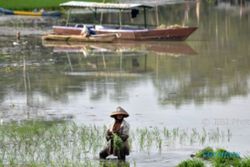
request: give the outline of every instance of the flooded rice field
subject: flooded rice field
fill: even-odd
[[[197,25],[199,29],[184,42],[130,42],[106,44],[88,43],[58,43],[42,41],[40,36],[50,31],[52,25],[65,23],[65,18],[54,19],[35,17],[0,16],[0,126],[0,162],[25,164],[35,162],[45,166],[52,163],[61,163],[60,159],[65,158],[64,164],[86,165],[95,166],[99,163],[98,159],[98,153],[105,144],[104,130],[106,125],[113,120],[108,116],[118,106],[124,107],[131,116],[125,119],[130,123],[131,133],[130,142],[132,146],[131,153],[127,158],[127,166],[154,166],[159,167],[174,166],[198,150],[207,146],[223,148],[237,152],[242,156],[250,155],[250,148],[249,144],[250,136],[249,130],[250,124],[250,93],[250,44],[249,40],[250,20],[248,6],[244,8],[236,5],[229,8],[218,5],[202,3],[188,5],[182,4],[160,7],[160,12],[159,22],[163,24],[183,23],[189,25]],[[21,34],[21,40],[17,42],[15,34],[19,30]],[[155,16],[153,11],[149,17],[149,21],[153,22]],[[22,129],[31,129],[28,136]],[[22,126],[20,132],[16,126]],[[33,123],[34,119],[42,122]],[[21,121],[31,121],[26,124]]]

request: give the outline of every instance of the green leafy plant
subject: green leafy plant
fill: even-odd
[[[214,155],[212,159],[212,162],[215,167],[233,166],[240,166],[240,159],[241,159],[239,155],[233,152],[228,152],[227,150],[223,149],[217,149],[214,153]]]
[[[121,136],[120,138],[117,134],[113,134],[113,147],[114,149],[119,151],[120,150],[121,150],[123,146],[123,142],[121,138]]]
[[[195,159],[189,159],[191,160],[187,160],[183,161],[176,166],[178,167],[205,167],[205,165],[201,160]]]
[[[250,158],[246,158],[242,160],[240,164],[240,167],[250,167]]]
[[[214,150],[210,147],[207,147],[197,152],[195,155],[197,158],[201,158],[207,160],[211,159],[212,158],[214,154]]]

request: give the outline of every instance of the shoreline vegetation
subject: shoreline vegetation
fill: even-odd
[[[53,10],[58,10],[60,9],[59,4],[64,2],[71,1],[69,0],[24,0],[9,0],[7,1],[3,0],[5,1],[0,1],[0,7],[5,8],[11,10],[24,10],[31,11],[35,9],[40,9]],[[115,2],[115,0],[86,0],[84,1],[91,2]],[[74,0],[77,1],[83,1],[81,0]]]
[[[217,148],[215,151],[214,149],[210,147],[207,147],[199,151],[194,155],[192,155],[193,159],[191,159],[185,160],[179,163],[177,167],[203,167],[207,166],[218,167],[249,167],[250,165],[250,158],[248,157],[244,157],[242,158],[238,152],[230,152],[224,149],[220,148]]]
[[[73,122],[65,121],[25,121],[21,122],[16,122],[2,123],[0,126],[0,167],[8,165],[11,166],[21,165],[38,166],[82,166],[91,167],[100,165],[100,161],[97,160],[98,154],[102,147],[106,145],[105,135],[107,128],[106,126],[84,125],[78,125]],[[226,134],[223,130],[218,129],[212,130],[200,129],[187,129],[173,128],[173,129],[153,127],[149,128],[143,127],[145,128],[139,128],[131,129],[129,141],[132,152],[140,153],[146,153],[150,156],[151,154],[158,153],[160,154],[166,152],[170,148],[183,145],[198,146],[210,143],[225,142],[231,137],[231,133]]]

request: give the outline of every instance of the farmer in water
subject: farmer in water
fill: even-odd
[[[128,143],[129,133],[129,124],[123,119],[129,116],[129,114],[121,107],[117,107],[116,111],[112,112],[110,116],[113,118],[114,118],[114,122],[109,128],[106,133],[106,138],[108,142],[108,145],[99,153],[100,159],[104,159],[108,156],[112,154],[118,157],[118,160],[125,160],[125,156],[128,155],[129,155],[129,147]]]

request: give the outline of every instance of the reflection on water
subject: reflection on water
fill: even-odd
[[[132,116],[127,120],[135,127],[142,126],[146,127],[151,125],[155,126],[182,127],[229,128],[233,135],[229,143],[220,144],[220,147],[226,147],[233,151],[239,151],[243,154],[249,151],[248,143],[250,136],[248,132],[249,124],[239,122],[249,121],[249,96],[250,52],[249,33],[250,27],[249,12],[238,16],[222,8],[202,1],[197,7],[196,3],[159,7],[159,22],[166,25],[176,23],[190,25],[199,25],[199,29],[185,42],[149,42],[145,43],[137,42],[106,44],[95,44],[45,43],[38,37],[22,37],[20,45],[14,46],[15,37],[0,37],[0,86],[0,115],[1,121],[15,120],[33,118],[72,119],[77,122],[102,125],[108,121],[110,112],[118,105],[124,106]],[[155,24],[155,12],[154,9],[148,18],[150,23]],[[206,120],[225,120],[222,125]],[[240,124],[230,124],[236,119]],[[185,14],[185,6],[188,9]],[[211,141],[208,145],[214,145]]]
[[[119,53],[123,53],[128,54],[130,51],[130,53],[139,54],[143,52],[146,53],[151,52],[155,55],[171,55],[171,54],[176,57],[178,56],[185,55],[195,55],[196,53],[193,48],[186,43],[184,42],[168,42],[160,41],[162,42],[152,41],[141,42],[137,41],[116,43],[109,44],[105,43],[94,43],[96,44],[90,43],[82,43],[64,42],[58,41],[60,42],[43,41],[43,46],[48,47],[54,47],[53,52],[60,52],[64,53],[77,52],[81,52],[86,57],[90,55],[88,54],[96,55],[99,53],[105,53],[105,52],[110,54]]]
[[[1,73],[5,78],[1,80],[2,103],[6,102],[5,98],[7,94],[18,92],[22,95],[27,94],[30,96],[40,94],[42,101],[46,99],[50,99],[69,102],[67,97],[74,92],[87,91],[91,100],[99,100],[105,97],[112,91],[112,98],[107,98],[126,102],[129,98],[129,89],[139,87],[144,82],[151,82],[153,88],[156,92],[155,97],[158,101],[158,105],[173,105],[177,107],[187,103],[204,104],[209,101],[229,101],[232,97],[248,95],[249,89],[248,85],[249,61],[249,44],[248,39],[249,21],[246,16],[241,18],[240,29],[237,26],[238,17],[234,15],[226,15],[216,8],[209,8],[209,10],[204,3],[199,7],[201,22],[198,31],[191,38],[189,42],[146,42],[104,44],[54,43],[42,41],[38,38],[32,39],[25,37],[19,46],[13,46],[13,40],[7,40],[7,37],[1,39],[1,46]],[[187,21],[194,23],[197,13],[194,3],[188,3],[184,5],[190,5],[189,14]],[[162,17],[169,17],[169,11],[175,7],[183,9],[183,5],[174,5],[158,8],[162,13]],[[201,13],[210,10],[208,14]],[[9,87],[12,91],[6,91]],[[161,23],[164,18],[160,18]],[[163,10],[166,8],[170,10]]]

